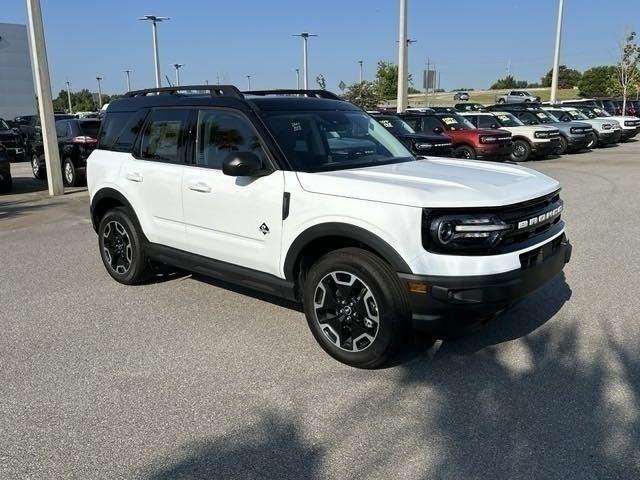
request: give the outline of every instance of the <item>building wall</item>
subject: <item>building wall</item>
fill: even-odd
[[[35,92],[26,25],[0,23],[0,118],[13,119],[15,116],[33,114],[37,113],[35,97]]]

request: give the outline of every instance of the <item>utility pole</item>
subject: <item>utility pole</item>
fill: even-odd
[[[251,91],[251,75],[246,75],[247,81],[247,90]]]
[[[146,15],[138,19],[141,20],[150,21],[152,24],[153,50],[154,55],[155,75],[156,87],[160,89],[161,83],[161,78],[159,56],[158,48],[157,29],[157,23],[171,19],[168,17],[163,17],[152,15]]]
[[[217,85],[220,85],[220,75],[218,72],[216,75]]]
[[[96,78],[98,85],[98,93],[99,103],[99,107],[101,110],[103,105],[102,100],[102,95],[101,82],[103,78],[99,76],[96,77]]]
[[[130,74],[133,71],[131,70],[127,69],[122,71],[126,74],[126,77],[127,91],[131,91]]]
[[[308,39],[311,37],[316,37],[319,35],[303,32],[299,34],[295,34],[292,36],[301,37],[303,40],[303,80],[304,90],[308,89]]]
[[[426,65],[426,71],[424,80],[425,84],[425,107],[428,107],[429,103],[428,104],[429,90],[429,80],[430,64],[430,60],[428,57]]]
[[[300,90],[300,69],[298,68],[295,69],[296,75],[296,89]]]
[[[49,195],[56,196],[64,194],[61,166],[58,147],[51,94],[51,88],[41,8],[39,0],[27,0],[28,25],[32,58],[34,63],[34,70],[41,126],[41,132],[44,150]]]
[[[175,63],[171,65],[174,67],[176,76],[176,86],[180,86],[180,68],[181,68],[185,65],[183,64]]]
[[[509,57],[507,65],[507,77],[511,76],[511,57]]]
[[[559,0],[555,47],[551,89],[550,103],[555,104],[557,100],[558,79],[559,71],[560,53],[562,32],[563,14],[564,0]]]
[[[400,113],[406,109],[408,102],[408,63],[407,12],[407,6],[408,0],[399,0],[399,15],[398,68],[398,81],[397,104],[397,112]]]
[[[359,83],[362,84],[364,80],[363,71],[363,60],[359,60],[358,62],[359,66]]]
[[[69,114],[73,114],[71,99],[70,88],[70,83],[68,80],[64,83],[66,83],[67,88],[68,106]]]

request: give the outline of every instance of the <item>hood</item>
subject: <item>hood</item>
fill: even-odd
[[[488,135],[502,137],[506,136],[510,136],[510,132],[500,129],[492,129],[481,128],[474,130],[474,131],[481,135]]]
[[[636,122],[640,123],[640,119],[638,117],[632,116],[613,115],[609,117],[598,117],[598,119],[607,120],[614,120],[618,122],[621,126],[626,126],[623,124],[627,121],[632,122]]]
[[[417,207],[443,208],[448,207],[487,207],[508,205],[533,199],[555,191],[559,188],[559,183],[555,180],[535,171],[515,165],[480,161],[470,161],[432,157],[428,159],[395,164],[327,172],[310,173],[298,172],[297,176],[303,189],[309,192],[365,200]]]
[[[425,134],[422,133],[418,134],[402,134],[396,135],[396,138],[403,140],[412,141],[431,143],[444,144],[451,144],[451,139],[448,137],[443,135],[429,134]]]

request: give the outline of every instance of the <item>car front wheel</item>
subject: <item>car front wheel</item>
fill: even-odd
[[[476,155],[475,151],[471,147],[462,145],[454,149],[453,154],[455,158],[468,159],[475,159]]]
[[[556,152],[558,155],[562,155],[566,153],[568,149],[568,142],[566,138],[562,136],[560,136],[559,142],[559,146]]]
[[[31,163],[32,172],[35,179],[37,179],[41,180],[45,178],[45,172],[43,168],[41,168],[39,158],[37,154],[33,154],[32,156]]]
[[[376,368],[388,362],[396,353],[404,340],[408,328],[410,315],[405,293],[396,274],[388,264],[372,253],[356,248],[345,248],[330,253],[324,256],[313,265],[304,283],[304,303],[306,317],[311,331],[322,348],[332,357],[345,364],[360,368]]]
[[[589,149],[593,149],[598,147],[599,140],[598,135],[594,132],[593,131],[590,135],[589,142],[587,145],[588,150]]]
[[[530,158],[531,152],[531,147],[527,141],[518,139],[518,140],[513,141],[511,159],[516,162],[526,161]]]
[[[66,157],[63,162],[63,174],[65,185],[70,187],[74,187],[78,185],[78,178],[77,171],[71,159]]]

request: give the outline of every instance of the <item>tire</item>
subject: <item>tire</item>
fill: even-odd
[[[599,138],[596,132],[591,132],[590,136],[590,140],[586,147],[589,149],[594,149],[598,147],[599,145]]]
[[[468,159],[474,159],[476,158],[476,154],[474,149],[468,146],[464,145],[458,147],[453,150],[453,154],[455,158]]]
[[[67,157],[63,161],[62,167],[63,171],[63,176],[64,184],[69,187],[75,187],[79,185],[77,171],[71,159]]]
[[[345,248],[327,254],[319,259],[312,267],[304,282],[303,301],[308,325],[316,340],[325,351],[336,360],[353,367],[370,369],[382,366],[394,356],[406,338],[410,322],[410,313],[407,297],[395,272],[388,264],[372,253],[358,248]]]
[[[524,103],[531,103],[531,100],[530,99],[526,99],[525,98]]]
[[[506,101],[504,98],[500,98],[497,103],[499,104],[503,104],[507,102]]]
[[[40,167],[39,163],[39,159],[38,155],[34,153],[32,156],[31,161],[31,166],[33,175],[35,179],[42,180],[46,178],[46,173],[42,167]]]
[[[108,211],[100,221],[98,231],[98,239],[101,258],[108,273],[118,282],[127,285],[134,285],[142,282],[145,278],[148,270],[148,266],[143,249],[142,235],[132,214],[125,207],[118,207]]]
[[[531,147],[529,143],[525,140],[517,139],[513,141],[512,147],[511,160],[515,162],[521,162],[529,160],[531,156]]]
[[[568,147],[568,143],[567,139],[563,136],[561,134],[560,139],[560,141],[559,146],[556,152],[558,155],[562,155],[566,153],[567,153]]]
[[[0,183],[0,193],[9,193],[12,189],[12,184],[13,184],[11,175],[7,175]]]

